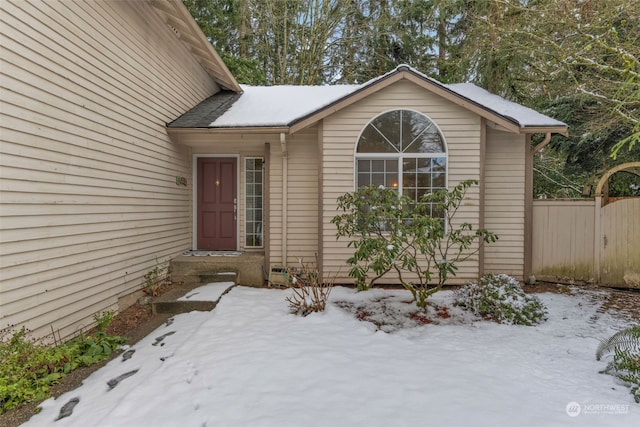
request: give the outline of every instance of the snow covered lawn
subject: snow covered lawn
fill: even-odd
[[[628,390],[612,377],[598,373],[607,363],[594,360],[598,339],[603,339],[632,322],[599,311],[598,292],[580,292],[575,295],[539,294],[549,311],[547,323],[533,327],[500,325],[470,318],[450,306],[446,311],[449,316],[432,314],[434,323],[425,325],[410,320],[405,324],[408,292],[376,290],[361,293],[345,288],[335,288],[330,296],[332,302],[326,312],[302,318],[289,314],[285,298],[289,291],[236,287],[226,294],[213,312],[195,312],[179,315],[131,348],[135,351],[127,361],[119,357],[89,377],[80,388],[42,404],[43,410],[25,425],[52,425],[62,407],[73,398],[80,398],[71,415],[56,422],[54,426],[350,426],[604,426],[640,426],[640,406],[634,402]],[[366,307],[369,318],[391,317],[389,332],[380,331],[372,322],[360,321],[350,311],[355,307]],[[449,307],[453,293],[444,290],[431,299],[441,307]],[[106,384],[122,375],[120,383]]]

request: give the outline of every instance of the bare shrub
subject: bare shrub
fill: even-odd
[[[325,311],[327,301],[334,284],[335,279],[335,275],[325,282],[319,272],[317,265],[317,259],[315,264],[306,263],[300,258],[299,263],[300,267],[295,269],[287,269],[288,287],[293,291],[286,299],[293,314],[304,316],[314,312]]]

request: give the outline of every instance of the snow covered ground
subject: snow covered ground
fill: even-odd
[[[369,426],[640,426],[640,405],[634,403],[628,389],[610,376],[598,373],[607,363],[594,360],[597,343],[633,321],[600,312],[597,292],[580,292],[575,295],[540,294],[549,311],[547,323],[533,327],[500,325],[471,318],[450,307],[448,316],[434,316],[436,323],[424,325],[406,320],[408,292],[376,290],[360,293],[344,288],[334,288],[327,311],[302,318],[289,314],[285,290],[236,287],[226,294],[213,312],[194,312],[178,316],[132,347],[127,360],[119,357],[91,375],[80,388],[42,404],[43,411],[30,419],[26,426],[53,425],[62,407],[75,397],[79,399],[71,415],[55,422],[55,426]],[[371,318],[392,317],[390,332],[382,332],[372,322],[360,321],[348,310],[354,307],[370,307]],[[435,303],[445,308],[452,302],[452,293],[444,290],[433,297]]]

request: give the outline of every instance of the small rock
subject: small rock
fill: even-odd
[[[174,323],[174,319],[173,317],[166,320],[168,321],[165,322],[165,326],[169,326]]]
[[[133,375],[138,372],[138,368],[137,370],[130,371],[123,374],[115,378],[108,381],[107,384],[109,386],[109,390],[110,390],[114,388],[123,380]]]
[[[80,399],[79,397],[75,397],[71,399],[64,405],[63,405],[58,416],[55,420],[56,421],[69,416],[71,415],[75,406],[79,403]]]

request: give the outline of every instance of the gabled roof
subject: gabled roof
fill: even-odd
[[[198,26],[181,0],[148,0],[151,5],[156,9],[165,22],[176,35],[179,39],[183,41],[202,66],[218,85],[224,89],[236,92],[240,92],[241,88],[229,70],[204,34]]]
[[[312,125],[325,117],[374,93],[400,80],[409,80],[426,89],[480,115],[496,126],[512,132],[521,133],[546,132],[566,133],[567,125],[529,108],[507,100],[469,83],[445,85],[408,66],[402,65],[387,74],[360,85],[304,86],[249,86],[241,85],[243,92],[231,101],[225,93],[216,94],[167,126],[171,128],[198,128],[236,130],[258,129],[292,133]]]

